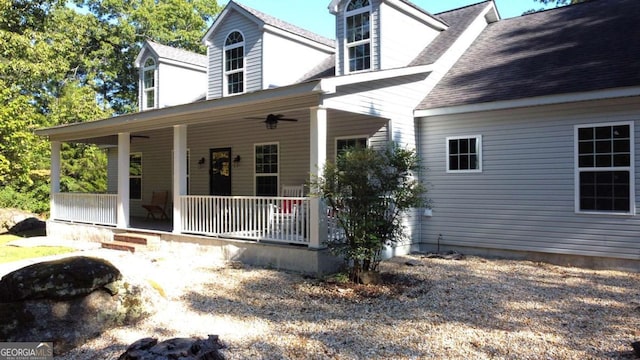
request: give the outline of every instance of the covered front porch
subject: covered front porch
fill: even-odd
[[[307,183],[319,173],[327,159],[334,159],[341,143],[347,145],[363,141],[370,147],[390,141],[389,120],[375,113],[375,109],[363,110],[366,114],[323,106],[322,91],[307,83],[290,87],[127,115],[83,124],[75,124],[43,130],[41,134],[49,137],[52,145],[51,200],[51,221],[108,227],[118,230],[147,230],[152,229],[173,234],[298,246],[313,249],[323,249],[327,239],[340,237],[340,233],[330,211],[319,198],[309,195]],[[102,145],[108,153],[108,192],[101,194],[60,192],[61,160],[60,150],[62,142],[80,142]],[[168,195],[166,204],[167,219],[139,222],[147,216],[143,205],[149,204],[155,191],[165,191]],[[283,122],[270,127],[262,121],[267,114],[282,114],[297,121]],[[281,191],[286,186],[305,186],[305,191],[292,196]]]

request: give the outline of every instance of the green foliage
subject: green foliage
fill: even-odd
[[[49,211],[49,206],[48,197],[49,191],[48,186],[44,183],[44,187],[40,186],[24,191],[23,189],[17,190],[12,187],[7,186],[0,188],[0,208],[15,208],[24,210],[38,214],[43,214]]]
[[[419,160],[415,152],[393,145],[384,151],[378,151],[366,148],[353,148],[340,155],[335,163],[327,162],[321,177],[313,181],[312,186],[325,201],[335,215],[335,220],[340,228],[344,229],[344,239],[329,242],[328,247],[334,253],[344,257],[350,268],[351,280],[358,281],[361,272],[376,270],[381,258],[381,254],[385,245],[393,245],[404,237],[403,215],[407,210],[425,205],[424,195],[426,191],[424,187],[413,175],[420,169]]]
[[[546,7],[545,8],[536,9],[530,9],[523,14],[527,14],[545,10],[544,9],[549,6],[558,7],[567,5],[571,5],[587,1],[589,0],[533,0],[533,1],[541,4]]]
[[[34,135],[33,130],[37,128],[108,118],[114,114],[131,112],[137,110],[137,88],[138,74],[133,65],[143,40],[147,39],[204,53],[200,39],[220,9],[217,1],[203,0],[74,0],[0,0],[0,140],[0,203],[18,205],[21,209],[48,211],[48,186],[46,182],[49,172],[50,147],[47,141]],[[82,191],[101,192],[106,190],[106,156],[97,147],[84,144],[65,144],[62,151],[63,167],[61,187],[64,191]],[[78,12],[73,4],[84,9]]]

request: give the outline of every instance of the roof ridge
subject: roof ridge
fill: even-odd
[[[461,10],[467,8],[472,7],[485,3],[493,2],[493,0],[485,0],[475,3],[464,6],[448,10],[443,11],[432,15],[437,16],[438,16],[452,12]]]
[[[196,65],[201,66],[206,66],[208,60],[206,55],[182,48],[172,46],[163,44],[149,39],[145,39],[145,41],[152,50],[160,57],[166,58]]]
[[[323,36],[286,21],[260,11],[234,0],[230,0],[229,4],[233,3],[251,14],[267,24],[296,35],[298,35],[308,39],[325,45],[331,47],[335,47],[335,40],[327,38]]]

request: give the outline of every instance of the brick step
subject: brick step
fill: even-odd
[[[128,251],[132,253],[134,253],[140,248],[145,246],[145,245],[130,243],[132,242],[112,241],[101,242],[101,247],[107,249],[123,251]]]
[[[128,243],[143,245],[148,245],[158,243],[160,239],[157,235],[153,234],[131,233],[121,233],[117,234],[114,234],[113,239],[114,241]]]

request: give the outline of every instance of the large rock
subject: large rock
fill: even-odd
[[[39,219],[33,214],[22,210],[9,208],[0,208],[0,233],[10,232],[16,234],[27,231],[36,230],[41,230],[45,232],[46,225],[45,222]]]
[[[165,360],[176,359],[187,360],[191,359],[206,360],[224,360],[225,358],[219,350],[224,348],[217,335],[209,335],[208,339],[186,338],[175,338],[158,343],[156,338],[145,338],[137,341],[130,346],[117,360]]]
[[[158,293],[150,285],[123,280],[119,270],[105,260],[83,257],[70,257],[61,260],[39,263],[17,270],[3,277],[0,281],[0,341],[24,342],[47,341],[54,341],[54,354],[64,353],[109,329],[114,327],[132,324],[154,312],[160,299]]]
[[[4,276],[0,281],[0,303],[4,303],[45,298],[52,299],[67,299],[82,295],[87,295],[96,290],[102,288],[110,292],[109,288],[105,286],[121,279],[120,271],[107,261],[101,259],[79,256],[52,261],[37,263],[17,270]]]

